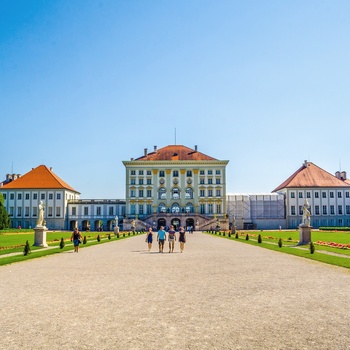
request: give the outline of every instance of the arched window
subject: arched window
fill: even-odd
[[[188,199],[193,199],[193,189],[189,187],[187,188],[186,189],[185,198]]]
[[[159,213],[165,213],[166,211],[166,207],[164,203],[160,203],[158,209]]]
[[[166,189],[162,187],[162,189],[161,187],[158,191],[158,199],[166,199]]]
[[[187,203],[185,209],[186,213],[193,213],[194,211],[194,207],[192,203]]]
[[[176,199],[176,200],[180,198],[180,192],[179,188],[175,187],[172,189],[172,199]]]
[[[179,213],[180,211],[180,207],[178,203],[174,203],[172,206],[171,211],[173,213]]]

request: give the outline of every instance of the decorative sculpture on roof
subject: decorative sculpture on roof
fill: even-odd
[[[302,224],[305,226],[310,226],[310,211],[307,209],[311,207],[310,206],[307,200],[308,199],[304,199],[303,212]]]

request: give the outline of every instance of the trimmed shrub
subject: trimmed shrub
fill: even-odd
[[[60,241],[59,247],[61,248],[59,249],[63,249],[65,247],[65,243],[63,237],[62,237]]]
[[[83,244],[86,244],[87,242],[87,238],[85,235],[83,239]]]
[[[111,235],[109,233],[108,235],[108,239],[110,240],[111,239]]]
[[[235,238],[238,239],[239,239],[238,231],[237,233],[236,231]]]
[[[31,253],[31,249],[28,241],[27,239],[24,249],[23,253],[24,255],[25,256],[26,256]]]
[[[99,234],[98,233],[97,240],[99,243],[101,239]]]
[[[116,234],[117,239],[119,239],[119,233]]]
[[[280,237],[278,241],[278,246],[281,248],[283,244],[282,245],[282,240]]]
[[[314,254],[315,250],[315,246],[314,246],[313,242],[310,242],[309,247],[310,253],[313,254]]]
[[[249,240],[249,236],[247,232],[245,239],[246,239],[247,242]]]
[[[258,236],[258,243],[262,243],[262,238],[260,233]]]

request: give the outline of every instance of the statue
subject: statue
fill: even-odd
[[[131,228],[134,229],[135,229],[136,224],[135,220],[132,220],[131,224]]]
[[[117,227],[119,223],[119,219],[117,215],[115,218],[115,226]]]
[[[38,206],[39,210],[38,217],[36,225],[39,226],[44,226],[44,205],[42,201],[40,201]]]
[[[115,218],[115,226],[114,231],[115,235],[118,235],[119,233],[119,228],[118,223],[119,225],[119,219],[117,215]]]
[[[302,224],[306,226],[310,226],[310,213],[308,209],[310,206],[307,200],[308,199],[304,199],[303,211]]]

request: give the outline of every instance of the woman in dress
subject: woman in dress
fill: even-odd
[[[185,242],[186,244],[186,235],[185,231],[183,227],[180,227],[179,230],[179,235],[180,249],[181,253],[183,253]]]
[[[82,238],[82,236],[77,227],[76,227],[72,234],[71,239],[71,241],[73,241],[74,248],[74,252],[76,252],[78,253],[80,241]]]
[[[148,244],[148,251],[150,251],[152,247],[153,239],[153,232],[151,227],[150,227],[147,233],[146,240],[146,241]]]

